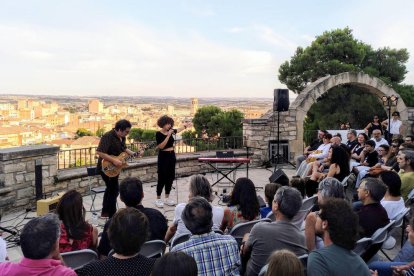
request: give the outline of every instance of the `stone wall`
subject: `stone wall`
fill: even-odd
[[[57,155],[59,147],[43,145],[23,147],[4,149],[0,150],[0,211],[7,213],[35,207],[36,201],[35,176],[35,165],[42,165],[42,174],[43,194],[47,197],[58,192],[75,189],[84,194],[89,191],[89,183],[93,186],[100,186],[104,184],[100,176],[88,177],[86,168],[81,168],[62,170],[57,171]],[[177,177],[182,177],[204,172],[208,172],[212,170],[207,164],[198,162],[198,157],[215,157],[215,151],[206,152],[183,154],[178,154],[176,172]],[[140,178],[144,182],[153,182],[157,180],[157,157],[149,157],[141,159],[136,163],[131,163],[129,167],[125,168],[120,175],[120,180],[128,176],[132,176]],[[235,150],[235,156],[241,156],[247,153],[243,150]]]

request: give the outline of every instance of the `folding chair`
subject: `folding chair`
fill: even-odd
[[[219,158],[233,158],[235,157],[234,152],[235,151],[216,151],[216,157]],[[223,171],[230,170],[232,169],[234,165],[230,163],[231,164],[220,163],[216,163],[215,166],[217,170]],[[235,182],[236,178],[236,171],[235,169],[232,173],[233,182]],[[217,180],[220,178],[218,177],[220,177],[218,172],[216,172]]]
[[[405,208],[405,210],[399,214],[394,218],[394,223],[392,227],[390,228],[389,232],[390,234],[387,239],[382,245],[381,249],[380,250],[389,261],[393,261],[392,260],[383,250],[390,250],[394,248],[396,244],[396,239],[393,237],[391,232],[395,229],[400,228],[402,228],[402,238],[404,235],[405,228],[404,226],[405,218],[407,214],[408,214],[410,210],[409,208]]]
[[[363,255],[370,246],[372,243],[372,239],[370,238],[364,237],[366,238],[362,238],[356,242],[355,248],[353,249],[353,253],[354,252],[360,256]]]
[[[260,222],[270,222],[270,219],[265,218],[265,219],[256,220],[240,223],[237,224],[230,230],[229,235],[233,236],[235,238],[239,245],[240,247],[243,238],[246,233],[250,233],[250,232],[254,225]]]
[[[361,257],[362,257],[365,262],[369,262],[381,248],[383,243],[386,241],[389,235],[389,232],[395,221],[394,220],[390,220],[390,222],[385,226],[376,230],[372,236],[371,238],[372,242],[371,244],[363,254]]]
[[[182,234],[178,236],[173,239],[170,244],[170,248],[172,248],[178,244],[179,244],[186,241],[190,239],[191,235],[192,234]]]
[[[139,253],[144,256],[148,258],[151,258],[157,256],[161,256],[164,254],[166,246],[166,244],[164,241],[160,240],[150,240],[152,241],[148,241],[143,244]]]
[[[61,253],[62,258],[66,266],[67,266],[75,270],[82,268],[85,265],[96,260],[98,260],[98,256],[96,252],[92,250],[88,249],[85,249],[81,250],[73,251],[69,252]]]
[[[105,192],[106,188],[105,186],[96,187],[92,187],[92,180],[94,176],[99,175],[98,171],[96,166],[94,167],[87,167],[87,171],[89,182],[89,191],[91,198],[91,204],[90,211],[94,212],[99,211],[101,211],[95,208],[94,203],[97,194]]]
[[[298,227],[300,230],[305,219],[307,215],[316,203],[317,201],[317,195],[314,195],[314,196],[304,199],[301,207],[297,214],[294,216],[291,222],[292,223]]]
[[[266,217],[266,218],[272,220],[270,221],[275,221],[275,219],[276,221],[275,216],[272,211],[268,213]]]

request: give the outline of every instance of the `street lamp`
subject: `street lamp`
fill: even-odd
[[[382,101],[384,106],[386,106],[388,111],[388,135],[387,140],[391,140],[391,135],[390,131],[391,123],[391,106],[397,106],[398,101],[398,97],[394,95],[388,96],[383,95],[381,98]]]

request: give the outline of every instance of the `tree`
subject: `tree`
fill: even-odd
[[[144,130],[140,128],[131,128],[131,129],[128,136],[129,139],[133,139],[135,141],[141,141],[142,139],[142,134]]]
[[[206,106],[199,108],[194,116],[193,121],[193,125],[195,129],[199,135],[200,136],[203,129],[207,129],[210,136],[211,135],[215,135],[218,133],[216,125],[212,123],[212,118],[223,111],[220,108],[215,106],[209,105],[210,106]]]
[[[404,100],[411,101],[413,87],[398,84],[403,81],[407,71],[405,64],[408,60],[409,55],[406,49],[391,49],[386,47],[375,50],[369,45],[354,38],[351,29],[346,28],[325,32],[314,40],[308,48],[298,47],[292,59],[283,63],[279,69],[279,80],[295,93],[299,94],[307,85],[326,75],[333,75],[349,71],[366,73],[379,78],[395,89]],[[321,97],[309,110],[304,124],[305,134],[310,130],[337,128],[339,122],[350,121],[352,128],[363,128],[372,118],[374,114],[386,116],[382,105],[378,98],[365,90],[351,85],[345,85],[340,87],[335,87]]]
[[[84,128],[80,128],[75,132],[77,133],[75,133],[78,138],[80,137],[87,136],[93,136],[93,132]]]
[[[97,137],[101,137],[103,136],[105,132],[105,128],[102,128],[99,126],[95,133]]]

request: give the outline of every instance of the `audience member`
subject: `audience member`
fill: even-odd
[[[267,206],[265,207],[260,208],[261,219],[262,218],[266,218],[266,217],[272,210],[272,204],[274,196],[276,192],[281,186],[280,184],[274,183],[270,183],[265,185],[265,192],[264,190]]]
[[[351,152],[351,159],[352,157],[351,167],[358,166],[361,159],[361,154],[365,146],[365,142],[369,140],[367,135],[364,133],[360,133],[357,138],[358,143],[353,149]]]
[[[344,199],[345,195],[343,185],[335,178],[331,177],[327,177],[320,182],[318,188],[317,196],[318,196],[317,202],[319,206],[323,204],[327,199],[332,198],[339,198]],[[317,219],[316,212],[311,212],[306,216],[305,223],[305,237],[307,249],[310,251],[314,250],[316,248],[321,248],[320,243],[318,243],[319,237],[316,236],[316,232],[315,225]]]
[[[354,167],[354,171],[358,174],[356,182],[356,187],[358,188],[362,180],[366,175],[369,169],[374,166],[378,163],[378,153],[375,149],[375,144],[372,140],[368,140],[365,144],[364,150],[362,151],[361,156],[361,161],[360,166]]]
[[[326,130],[319,130],[318,133],[318,139],[314,140],[310,145],[304,149],[304,154],[297,157],[296,160],[296,166],[299,166],[308,156],[310,154],[314,151],[318,149],[318,148],[323,142],[323,138],[326,133],[327,133]]]
[[[382,124],[388,131],[388,125],[390,125],[389,130],[389,136],[391,136],[387,139],[390,140],[390,141],[396,137],[398,137],[401,135],[403,126],[402,121],[398,118],[400,118],[400,114],[398,111],[394,111],[392,114],[392,119],[390,118],[382,122]]]
[[[123,203],[128,207],[135,208],[140,211],[148,218],[149,226],[149,230],[147,238],[149,240],[163,240],[165,236],[168,227],[167,220],[163,214],[159,211],[155,209],[151,208],[147,208],[142,205],[142,200],[144,196],[143,190],[142,183],[138,178],[134,177],[127,177],[121,182],[120,187],[120,198]],[[101,257],[106,257],[112,248],[109,241],[108,234],[108,229],[110,224],[112,220],[111,219],[105,224],[98,248],[98,251]]]
[[[414,260],[412,259],[409,261],[404,262],[398,261],[388,262],[376,261],[369,264],[369,268],[372,270],[376,270],[380,276],[404,275],[414,275]],[[411,218],[409,224],[406,229],[408,239],[407,241],[412,247],[414,244],[414,218]]]
[[[206,199],[210,204],[213,200],[213,193],[212,189],[208,180],[205,176],[201,175],[195,175],[190,178],[189,193],[189,200],[194,197],[200,196]],[[184,234],[191,234],[191,232],[186,228],[182,219],[182,213],[187,203],[179,203],[175,208],[174,214],[174,218],[172,224],[169,228],[165,236],[165,241],[168,242],[172,238],[174,238]],[[212,204],[213,216],[213,230],[219,229],[224,215],[224,211],[222,207],[214,206]]]
[[[373,138],[372,136],[371,141],[374,141],[375,145],[375,150],[377,150],[379,146],[384,144],[389,145],[388,141],[382,137],[381,131],[377,129],[376,128],[373,132]]]
[[[205,199],[201,197],[193,197],[185,207],[182,214],[182,219],[185,225],[190,231],[192,235],[190,239],[177,245],[170,250],[173,252],[183,252],[193,257],[197,264],[199,276],[222,275],[239,275],[240,257],[237,241],[231,235],[222,235],[212,231],[212,208],[210,203]]]
[[[255,187],[253,183],[250,179],[244,177],[237,180],[233,189],[228,207],[224,211],[224,215],[222,223],[220,228],[222,231],[229,230],[235,225],[240,222],[252,221],[260,218],[260,208],[257,196]]]
[[[303,199],[306,195],[306,187],[305,180],[299,177],[295,176],[293,176],[290,182],[289,186],[298,189],[301,194]]]
[[[278,189],[274,197],[272,207],[272,211],[275,215],[276,221],[270,223],[266,222],[256,224],[248,235],[247,233],[243,239],[244,243],[242,246],[242,255],[247,256],[252,253],[247,265],[246,275],[257,275],[265,264],[268,258],[274,250],[286,249],[290,250],[299,256],[308,253],[305,244],[305,239],[303,234],[297,226],[290,222],[302,206],[302,198],[298,190],[294,188],[285,186]]]
[[[61,221],[60,232],[59,247],[60,253],[84,249],[89,249],[96,250],[98,239],[98,229],[85,221],[85,209],[83,206],[82,195],[75,190],[71,190],[66,192],[59,201],[57,206],[56,211]]]
[[[326,133],[323,138],[323,143],[312,153],[308,155],[307,159],[302,162],[299,166],[296,172],[297,177],[298,176],[303,177],[307,176],[310,171],[312,167],[312,164],[314,161],[321,160],[327,157],[331,144],[332,135],[330,133]]]
[[[352,210],[350,205],[342,199],[328,199],[321,205],[321,209],[317,214],[317,218],[315,227],[318,234],[322,235],[325,247],[321,249],[313,251],[309,254],[307,266],[307,275],[311,276],[330,275],[365,275],[367,276],[371,274],[367,266],[361,258],[361,257],[352,251],[358,238],[358,216]]]
[[[383,132],[381,123],[378,115],[374,115],[373,120],[372,122],[368,123],[368,124],[364,129],[367,134],[368,132],[368,136],[371,137],[374,130],[380,130],[381,135]]]
[[[407,199],[408,195],[410,192],[414,187],[414,151],[412,150],[403,150],[401,151],[400,151],[397,157],[397,161],[399,165],[400,171],[401,183],[401,193],[404,199]]]
[[[384,145],[380,145],[377,150],[378,154],[378,164],[385,165],[388,159],[388,156],[390,148],[388,145],[382,144]]]
[[[358,189],[358,198],[363,204],[357,213],[359,218],[359,223],[362,229],[360,233],[362,237],[371,237],[374,232],[378,229],[387,225],[389,222],[387,211],[384,208],[380,203],[386,192],[387,186],[380,180],[376,178],[368,177],[363,180],[360,185]]]
[[[273,252],[269,258],[268,267],[267,271],[265,275],[268,276],[305,276],[304,269],[302,263],[294,253],[288,250],[283,249]]]
[[[182,252],[170,252],[157,259],[154,265],[151,275],[154,276],[197,276],[198,271],[196,262],[195,262],[194,258]]]
[[[394,218],[405,210],[405,204],[403,199],[401,195],[401,180],[396,172],[388,171],[384,171],[379,174],[379,179],[382,180],[387,187],[386,193],[381,201],[381,205],[384,207],[387,212],[389,219],[396,219]]]
[[[118,210],[112,218],[108,231],[109,240],[114,250],[114,254],[105,259],[93,262],[86,265],[77,271],[79,276],[86,275],[90,276],[95,275],[103,276],[118,275],[134,275],[139,276],[150,275],[155,261],[155,259],[151,259],[139,254],[141,247],[147,239],[147,234],[149,230],[147,217],[140,211],[135,208],[127,207],[127,208]]]
[[[349,129],[347,133],[347,139],[348,139],[346,144],[348,148],[352,151],[354,148],[358,143],[357,137],[357,133],[355,129]]]
[[[330,141],[331,145],[331,146],[335,145],[339,146],[342,142],[342,138],[340,134],[338,133],[334,135],[333,135]]]
[[[414,136],[412,135],[407,135],[404,140],[405,143],[412,144],[414,143]]]
[[[60,223],[57,215],[53,214],[49,214],[44,216],[31,219],[23,228],[20,237],[20,245],[24,258],[18,263],[14,263],[8,262],[0,263],[0,275],[16,276],[27,275],[58,275],[69,276],[76,275],[75,271],[69,268],[64,266],[59,250],[59,241]]]

